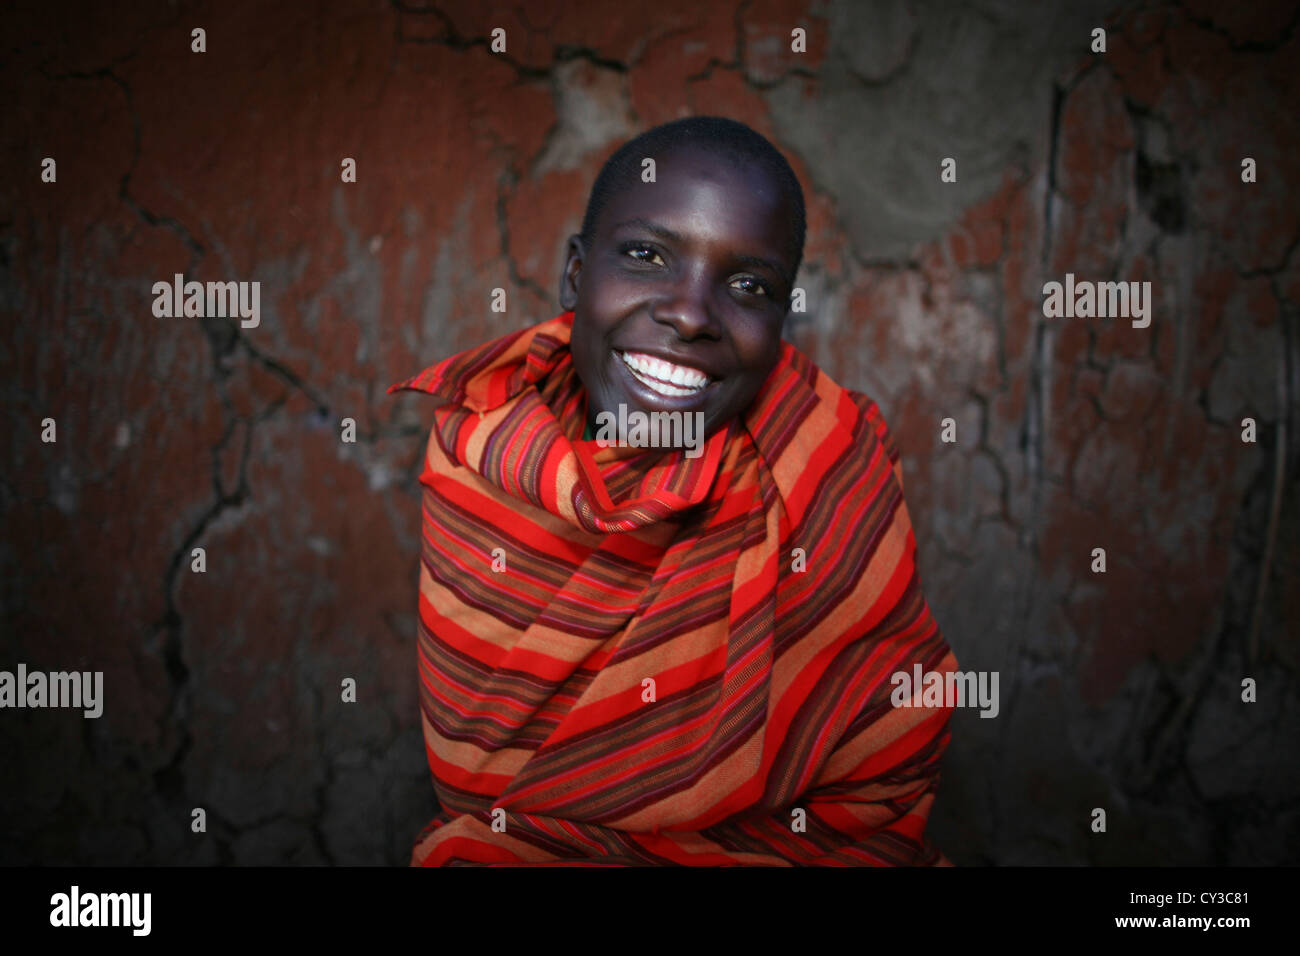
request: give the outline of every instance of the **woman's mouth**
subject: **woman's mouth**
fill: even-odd
[[[615,353],[637,380],[659,395],[675,398],[694,395],[704,390],[711,382],[710,377],[697,369],[674,364],[644,353],[615,351]]]

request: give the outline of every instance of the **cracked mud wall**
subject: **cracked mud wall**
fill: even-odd
[[[0,376],[6,424],[0,490],[3,668],[104,671],[104,717],[26,710],[0,713],[7,783],[0,793],[0,863],[402,863],[434,804],[420,736],[414,674],[419,462],[431,416],[416,396],[386,397],[384,386],[452,353],[557,313],[561,257],[601,162],[631,134],[688,113],[719,113],[750,123],[786,153],[805,187],[810,229],[800,281],[810,303],[786,334],[839,382],[875,397],[900,443],[926,595],[963,668],[1001,673],[1000,716],[958,710],[931,828],[945,854],[960,863],[1280,863],[1300,860],[1300,594],[1300,421],[1296,417],[1300,234],[1296,15],[1292,5],[1149,4],[659,3],[649,18],[612,3],[446,6],[377,1],[269,8],[259,4],[11,4],[1,16],[6,125],[0,161]],[[1066,274],[1153,282],[1152,324],[1043,317],[1041,285]],[[151,285],[178,272],[195,281],[260,281],[262,322],[153,317]],[[1274,476],[1281,422],[1290,428],[1280,485]],[[958,182],[939,183],[939,160],[958,158]],[[808,53],[788,52],[792,26],[808,30]],[[1241,704],[1241,677],[1258,680],[1259,703]],[[1089,52],[1092,27],[1108,28],[1108,52]],[[1108,833],[1090,832],[1091,808],[1107,808]],[[1241,183],[1241,157],[1258,161],[1259,182]],[[1258,443],[1241,442],[1241,418],[1258,420]],[[39,181],[43,157],[57,158],[57,183]],[[1106,548],[1108,573],[1090,572],[1092,548]],[[190,832],[192,808],[207,810],[207,834]],[[496,286],[510,298],[505,316],[487,307]],[[357,159],[357,183],[340,182],[342,158]],[[339,441],[342,418],[356,419],[358,442]],[[207,30],[207,53],[190,52],[192,28]],[[357,703],[340,702],[342,678],[357,680]],[[507,53],[489,52],[487,36],[505,28]],[[57,444],[40,441],[43,418],[57,420]],[[945,417],[957,422],[956,444],[939,440]],[[194,547],[206,551],[207,572],[190,571]]]

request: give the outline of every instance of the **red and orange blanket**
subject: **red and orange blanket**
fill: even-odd
[[[760,865],[947,864],[924,834],[949,733],[950,707],[893,707],[890,675],[915,668],[944,674],[957,666],[923,596],[895,444],[874,401],[839,386],[789,343],[748,411],[710,437],[698,458],[670,449],[607,446],[583,439],[587,398],[569,352],[572,311],[456,355],[389,389],[414,389],[438,398],[423,469],[418,662],[424,740],[441,811],[417,839],[412,864],[525,863]]]

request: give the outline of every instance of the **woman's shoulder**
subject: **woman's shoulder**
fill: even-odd
[[[897,462],[899,450],[879,403],[867,393],[842,385],[804,353],[791,343],[785,340],[783,347],[785,362],[824,399],[835,395],[848,400],[847,417],[854,420],[851,424],[851,430],[860,435],[865,434],[875,438],[883,444],[891,460]]]
[[[865,393],[846,388],[845,392],[858,408],[874,434],[886,448],[891,460],[898,460],[898,448],[892,433],[887,424],[882,410],[877,402]]]

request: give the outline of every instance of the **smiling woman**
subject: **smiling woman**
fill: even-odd
[[[948,734],[951,706],[894,706],[890,674],[915,668],[946,675],[957,666],[922,594],[896,446],[874,401],[838,385],[780,337],[805,239],[802,191],[784,158],[759,133],[731,120],[703,116],[656,127],[612,155],[594,185],[581,233],[570,238],[559,291],[564,313],[441,362],[388,390],[415,389],[438,399],[423,471],[418,663],[426,751],[442,810],[415,842],[412,863],[780,865],[947,863],[924,835]],[[629,414],[699,413],[704,424],[703,453],[591,441],[600,420]],[[641,181],[642,158],[655,159],[656,182]]]

